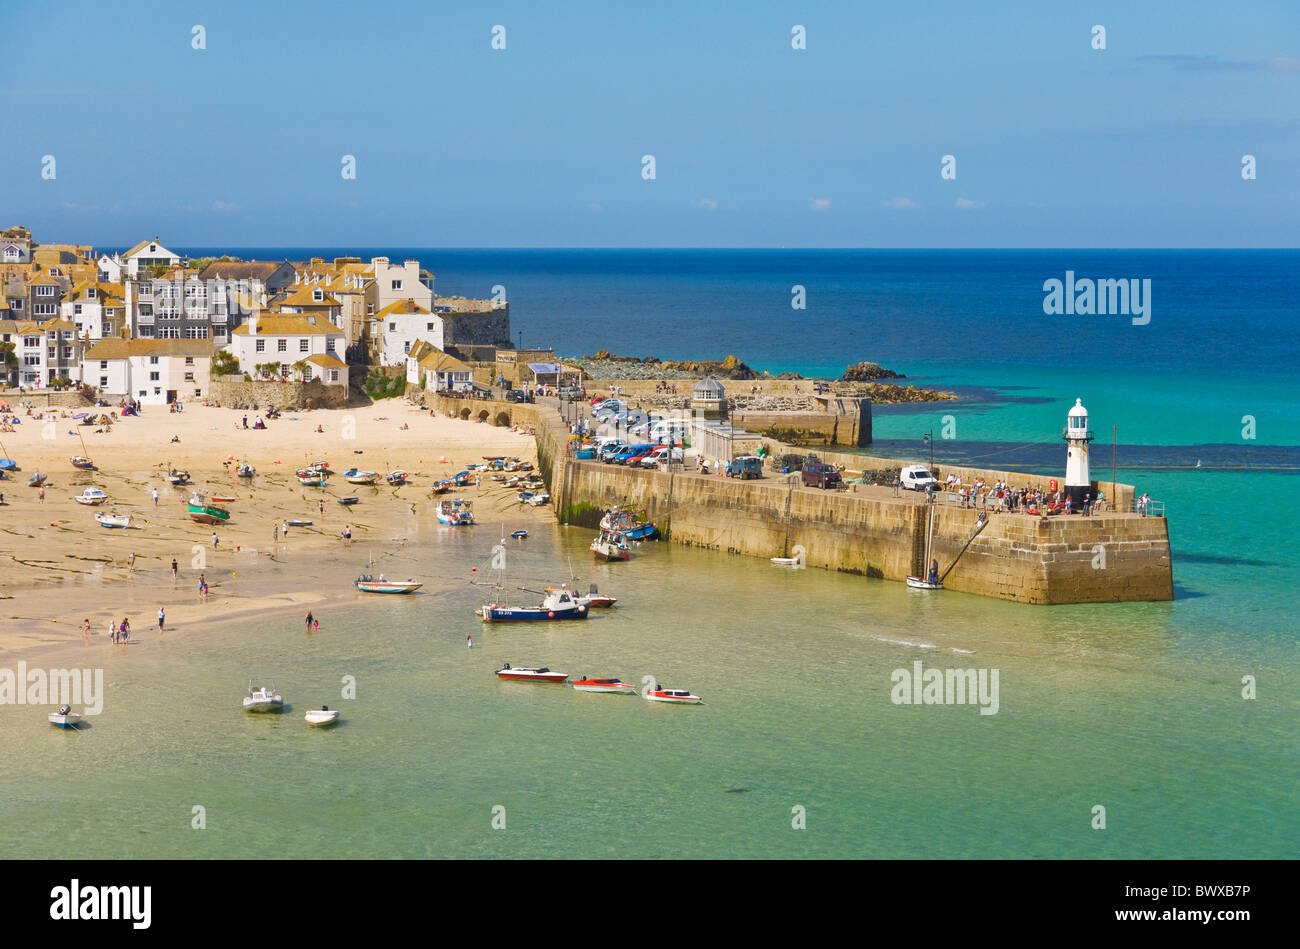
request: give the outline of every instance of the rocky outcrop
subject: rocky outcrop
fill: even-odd
[[[906,378],[901,374],[884,368],[874,362],[864,361],[847,367],[840,381],[851,382],[872,382],[883,379]]]
[[[591,356],[565,358],[564,362],[579,365],[590,378],[603,379],[653,380],[662,379],[696,379],[712,376],[719,379],[744,380],[759,379],[760,374],[732,354],[720,361],[663,361],[653,356],[643,357],[621,356],[602,350]]]

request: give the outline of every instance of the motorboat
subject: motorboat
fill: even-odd
[[[129,514],[99,513],[95,515],[95,519],[102,527],[111,528],[129,529],[133,526],[134,516]]]
[[[525,529],[520,529],[512,532],[510,537],[514,539],[522,539],[528,537],[528,531]]]
[[[408,472],[399,469],[391,472],[387,475],[385,479],[387,483],[393,486],[400,486],[406,484],[409,479]]]
[[[304,486],[317,486],[322,487],[326,485],[329,474],[327,471],[316,469],[300,469],[296,472],[296,476],[300,484]]]
[[[28,487],[40,487],[44,486],[48,475],[42,474],[38,469],[28,481]]]
[[[579,603],[585,605],[589,608],[613,608],[617,602],[617,598],[615,597],[599,593],[595,584],[590,584],[588,593],[578,595],[577,599]]]
[[[575,690],[600,693],[625,694],[633,695],[637,693],[636,686],[616,678],[590,678],[585,677],[575,680],[572,684]]]
[[[240,478],[252,478],[256,473],[255,468],[246,462],[240,464],[236,470],[236,476]]]
[[[545,622],[567,620],[585,620],[588,616],[588,607],[578,602],[572,591],[563,587],[556,590],[547,590],[540,606],[530,608],[514,608],[498,604],[485,604],[479,612],[484,623],[499,622]]]
[[[616,562],[630,560],[631,552],[623,535],[607,529],[602,529],[599,535],[592,541],[590,548],[596,559],[606,562]]]
[[[170,469],[166,477],[169,482],[174,485],[184,485],[190,482],[190,475],[188,471],[176,469]]]
[[[70,460],[74,468],[86,470],[93,470],[95,466],[89,457],[82,456],[73,456]]]
[[[421,588],[423,584],[412,579],[404,581],[389,580],[382,575],[378,579],[365,574],[353,582],[359,591],[370,593],[395,594],[407,594],[412,593]]]
[[[231,503],[237,501],[237,497],[232,495],[212,495],[211,501],[219,503]]]
[[[474,480],[474,476],[467,470],[460,471],[451,479],[456,487],[463,487],[467,486]]]
[[[465,499],[458,498],[441,500],[437,508],[436,517],[439,522],[450,526],[471,526],[475,523],[472,511],[472,502]]]
[[[291,519],[284,522],[291,527],[301,527],[312,526],[313,522],[311,520]]]
[[[250,712],[277,712],[283,709],[283,698],[274,691],[274,687],[261,687],[253,689],[250,682],[250,694],[243,699],[243,710]]]
[[[498,678],[507,680],[537,682],[561,684],[567,680],[568,676],[564,673],[553,672],[547,668],[512,668],[507,662],[504,667],[496,672]]]
[[[703,704],[702,699],[686,690],[674,689],[657,689],[646,692],[644,696],[647,700],[675,704],[688,704],[699,705]]]
[[[434,483],[431,493],[434,495],[449,493],[454,487],[453,482],[449,479],[443,479]]]
[[[359,503],[359,497],[355,496],[349,496],[337,499],[338,504],[346,506],[350,506]]]
[[[638,521],[633,511],[616,509],[607,512],[600,522],[601,528],[619,533],[630,540],[645,540],[652,539],[657,533],[656,525],[647,521]]]
[[[354,468],[344,471],[343,475],[344,479],[350,483],[365,485],[374,484],[377,480],[379,476],[376,472],[359,470]]]
[[[198,523],[212,525],[228,521],[230,516],[229,511],[212,503],[202,493],[194,492],[187,502],[187,511],[191,519]]]
[[[527,503],[533,506],[541,506],[550,502],[550,495],[546,492],[539,492],[528,498],[525,503]]]
[[[84,505],[100,505],[105,503],[109,499],[105,492],[98,488],[91,487],[83,490],[82,494],[74,497],[73,500]]]
[[[800,562],[799,558],[791,557],[773,557],[769,559],[773,564],[789,566],[798,566]]]
[[[73,713],[70,706],[65,704],[60,706],[58,710],[48,714],[48,720],[50,724],[63,729],[77,729],[81,720],[81,715],[77,713]]]
[[[335,709],[332,710],[323,705],[321,709],[313,710],[308,710],[305,715],[305,721],[309,724],[315,726],[326,726],[336,724],[339,720],[339,710]]]

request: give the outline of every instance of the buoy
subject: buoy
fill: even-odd
[[[549,611],[551,612],[548,612],[548,618],[549,618],[553,619],[555,615],[553,611]]]
[[[477,568],[476,567],[472,567],[472,572],[476,572]]]
[[[442,464],[446,464],[447,460],[445,456],[440,456],[438,460],[438,463]]]
[[[237,572],[232,571],[232,578],[237,577]]]

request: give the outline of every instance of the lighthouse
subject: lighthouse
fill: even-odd
[[[1075,405],[1069,412],[1064,438],[1068,447],[1065,480],[1065,492],[1070,496],[1073,510],[1080,510],[1085,494],[1092,493],[1095,498],[1090,478],[1088,456],[1088,443],[1094,438],[1088,426],[1087,410],[1081,405],[1081,399],[1077,398]]]

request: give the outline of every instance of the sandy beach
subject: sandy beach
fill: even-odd
[[[88,618],[93,646],[108,645],[107,623],[128,617],[133,635],[156,635],[158,607],[166,609],[166,635],[187,635],[202,627],[204,620],[287,610],[308,610],[357,593],[342,577],[373,556],[376,570],[399,575],[402,549],[437,527],[431,484],[489,456],[506,455],[537,463],[531,435],[475,422],[433,416],[400,398],[361,407],[286,413],[262,430],[242,429],[245,414],[251,427],[257,414],[190,403],[182,414],[151,407],[99,434],[57,410],[38,410],[1,437],[5,455],[21,467],[0,483],[5,503],[0,509],[0,661],[11,661],[45,648],[81,644]],[[549,508],[518,504],[515,490],[491,481],[485,472],[481,483],[456,492],[472,501],[480,525],[508,521],[512,529],[554,522]],[[336,476],[325,489],[302,487],[294,470],[320,458],[338,472],[354,467],[383,474],[402,467],[412,479],[405,487],[353,485]],[[193,490],[232,497],[230,521],[212,528],[191,521],[185,503]],[[136,515],[140,528],[103,529],[93,517],[100,512]],[[71,499],[93,485],[110,496],[103,506],[84,506]],[[174,488],[164,477],[170,468],[189,470],[192,484]],[[83,453],[82,440],[97,470],[76,470],[69,459]],[[37,469],[47,475],[44,501],[27,481]],[[248,461],[258,472],[251,482],[234,476],[237,462]],[[287,537],[275,531],[288,519],[312,520],[311,527],[290,527]],[[198,598],[199,575],[206,577],[210,592],[206,603]],[[341,531],[350,525],[353,549],[345,549]],[[338,497],[359,496],[355,506],[338,505]]]

